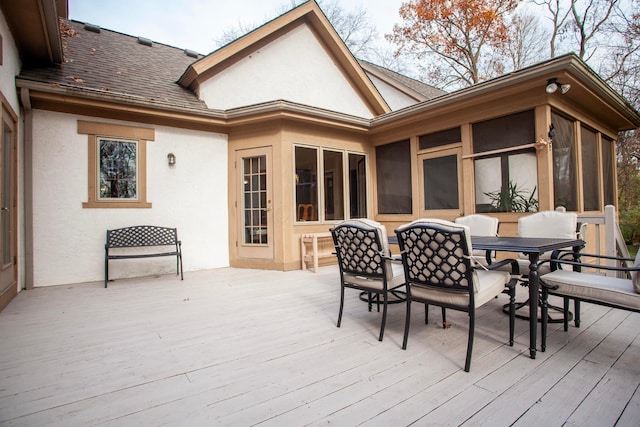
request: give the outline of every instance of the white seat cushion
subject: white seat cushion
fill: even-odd
[[[558,286],[557,290],[550,290],[550,292],[566,296],[598,301],[617,306],[636,310],[640,310],[640,294],[635,292],[632,280],[611,277],[590,273],[575,272],[568,270],[558,270],[541,276],[541,280],[551,286]]]
[[[510,279],[509,273],[504,271],[490,271],[478,270],[473,273],[477,291],[474,297],[475,307],[479,307],[504,291],[505,285]],[[418,285],[412,285],[411,290],[412,296],[421,299],[428,299],[437,302],[462,307],[468,306],[469,302],[468,294],[465,292],[455,292]]]

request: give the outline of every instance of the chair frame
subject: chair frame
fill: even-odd
[[[379,305],[382,296],[383,311],[378,341],[383,341],[389,301],[389,293],[404,286],[404,283],[390,288],[388,278],[393,275],[389,263],[395,261],[381,251],[383,246],[377,229],[346,222],[330,229],[332,235],[340,273],[341,290],[340,305],[337,323],[337,327],[340,327],[343,313],[345,296],[345,288],[355,289],[368,293],[368,299],[369,311],[371,311],[371,294],[375,294]],[[346,278],[347,273],[365,279],[380,281],[382,285],[381,289],[365,286],[350,282]]]
[[[573,271],[580,272],[582,268],[589,268],[606,271],[613,271],[630,274],[640,271],[640,266],[636,265],[631,267],[603,264],[596,264],[579,261],[583,257],[590,258],[596,260],[615,260],[617,264],[631,261],[634,262],[634,258],[608,256],[606,255],[583,253],[575,253],[572,251],[559,251],[554,253],[553,257],[540,263],[550,263],[552,271],[562,267],[562,265],[572,266]],[[541,304],[542,316],[541,335],[542,347],[546,348],[547,322],[546,316],[549,307],[548,300],[548,295],[554,295],[562,297],[564,301],[564,331],[568,331],[569,315],[568,317],[569,304],[569,300],[573,298],[575,307],[574,324],[576,328],[580,328],[580,302],[586,302],[613,308],[621,309],[633,312],[640,312],[640,311],[630,308],[595,299],[583,298],[578,298],[574,296],[566,296],[560,293],[554,292],[557,288],[544,282],[543,275],[540,279],[541,295]]]
[[[467,239],[464,229],[454,229],[446,226],[433,223],[418,223],[396,231],[404,267],[407,292],[407,303],[404,335],[402,348],[406,350],[410,326],[411,302],[425,303],[425,323],[428,323],[428,307],[430,304],[442,307],[443,323],[446,322],[445,313],[446,308],[467,312],[469,316],[469,325],[467,349],[464,370],[469,373],[473,347],[475,324],[475,300],[474,283],[471,250],[467,243]],[[411,290],[413,286],[418,286],[455,292],[466,293],[470,299],[467,306],[449,304],[427,298],[416,297]],[[438,255],[430,258],[431,267],[421,262],[419,257],[433,241],[438,247]],[[504,285],[509,288],[510,304],[512,309],[515,299],[515,282],[511,280]],[[510,329],[509,338],[509,345],[513,346],[514,328],[514,318],[511,314],[509,324]],[[453,243],[453,249],[444,248],[443,242]],[[444,271],[439,267],[445,264],[452,268],[448,271]],[[448,262],[453,257],[459,260],[457,264],[453,265]],[[442,276],[438,280],[433,277],[434,272]],[[455,254],[461,250],[464,255],[460,258]],[[424,269],[430,270],[428,274],[424,275]]]

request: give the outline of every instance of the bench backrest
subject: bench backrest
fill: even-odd
[[[178,241],[176,228],[161,227],[155,226],[134,226],[117,229],[107,230],[106,239],[106,248],[115,248],[149,246],[155,246],[176,245]]]

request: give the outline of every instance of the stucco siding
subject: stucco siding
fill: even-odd
[[[21,66],[18,51],[4,16],[0,10],[0,33],[2,36],[2,66],[0,66],[0,90],[3,95],[8,101],[14,112],[18,113],[19,109],[18,97],[15,85],[15,78],[19,73]]]
[[[34,179],[34,243],[34,286],[43,286],[103,280],[104,275],[104,246],[106,230],[133,225],[153,225],[176,227],[183,244],[184,270],[189,271],[229,266],[228,246],[227,135],[132,123],[109,121],[58,113],[35,110],[34,115],[33,159]],[[147,201],[153,205],[150,209],[83,208],[83,202],[87,202],[88,170],[88,136],[77,132],[77,120],[100,121],[155,129],[155,140],[147,142]],[[175,260],[166,257],[131,260],[113,261],[110,265],[110,275],[113,279],[170,273],[175,273]],[[169,168],[166,156],[171,152],[176,155],[176,165]]]
[[[274,41],[246,56],[236,63],[215,75],[200,86],[199,97],[212,109],[228,109],[276,100],[285,100],[363,117],[370,118],[372,114],[361,97],[357,94],[345,75],[337,67],[335,62],[306,25],[301,25]]]
[[[409,96],[373,75],[369,74],[371,80],[385,100],[389,106],[394,111],[418,103],[415,99]]]

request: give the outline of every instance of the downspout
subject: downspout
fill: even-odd
[[[28,290],[34,288],[33,253],[33,113],[30,102],[29,88],[20,88],[20,99],[24,112],[24,123],[23,127],[24,131],[23,139],[24,143],[24,182],[23,189],[24,193],[23,197],[24,209],[24,223],[25,275],[24,287]]]

